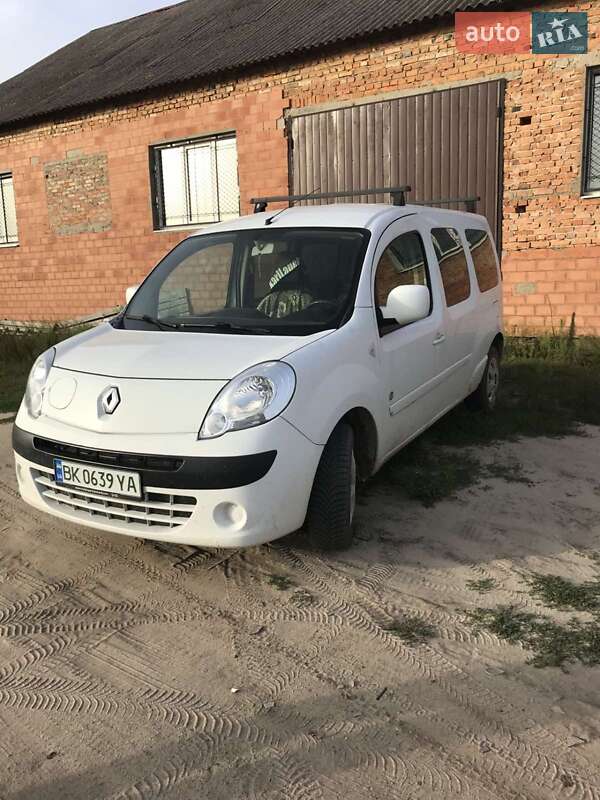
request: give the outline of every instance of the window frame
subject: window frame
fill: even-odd
[[[474,269],[472,276],[469,264],[469,256],[470,248],[465,245],[466,241],[466,237],[463,229],[454,226],[450,224],[438,225],[430,227],[430,232],[431,245],[435,254],[440,278],[440,282],[445,308],[448,310],[467,302],[473,297],[473,288],[474,286],[473,277],[475,277],[475,284],[478,285]],[[466,273],[468,281],[469,291],[467,295],[461,300],[455,303],[449,304],[444,281],[442,265],[434,241],[434,231],[439,230],[453,231],[457,236],[465,261]]]
[[[433,314],[434,308],[434,294],[431,279],[431,271],[423,234],[417,227],[413,229],[404,231],[391,239],[383,249],[373,270],[372,293],[377,326],[380,338],[399,330],[403,330],[428,318]],[[377,302],[376,289],[377,271],[384,254],[391,245],[398,239],[409,234],[416,234],[419,240],[424,260],[424,266],[427,283],[427,287],[430,295],[430,306],[428,315],[420,320],[402,325],[394,321],[390,320],[386,322],[381,313],[380,307]]]
[[[590,150],[592,141],[592,132],[594,121],[594,109],[593,104],[594,86],[596,78],[600,79],[600,64],[588,67],[586,71],[586,78],[584,108],[583,110],[584,122],[581,165],[581,186],[580,193],[582,197],[600,197],[600,188],[594,189],[589,188],[589,175],[591,156]],[[600,114],[600,106],[596,113]]]
[[[154,231],[165,231],[189,228],[193,229],[221,222],[220,218],[212,221],[183,223],[175,225],[167,225],[164,197],[164,185],[162,163],[160,154],[164,150],[181,148],[190,145],[201,143],[212,143],[216,146],[217,141],[233,139],[236,145],[236,156],[237,154],[237,132],[232,130],[195,136],[155,143],[149,146],[149,163],[153,227]],[[239,192],[239,166],[238,168],[238,194]],[[189,194],[189,187],[186,185],[186,194]],[[220,217],[220,209],[217,209],[217,216]],[[242,210],[238,204],[238,213]]]
[[[0,237],[0,248],[19,247],[20,239],[19,241],[18,223],[16,205],[16,196],[14,184],[14,173],[8,170],[0,171],[0,182],[1,210],[3,215],[4,227],[6,234],[6,241]],[[16,234],[14,240],[10,240],[8,234],[8,229],[4,196],[4,180],[9,179],[12,181],[13,198],[15,222]]]
[[[461,231],[464,237],[463,247],[466,244],[465,252],[467,253],[473,269],[472,270],[475,277],[475,282],[480,294],[485,294],[498,288],[501,284],[501,275],[498,262],[497,255],[492,237],[490,232],[484,228],[470,227],[466,227]],[[492,248],[492,252],[494,256],[495,271],[496,277],[496,284],[482,291],[481,287],[476,263],[468,236],[468,231],[482,232],[487,236],[489,243]]]

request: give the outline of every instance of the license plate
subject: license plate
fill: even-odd
[[[54,474],[55,482],[62,485],[66,484],[82,488],[130,497],[140,498],[142,494],[141,489],[141,479],[138,473],[94,466],[71,462],[60,459],[54,459]]]

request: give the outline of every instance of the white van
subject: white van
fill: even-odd
[[[366,479],[411,440],[464,399],[488,412],[495,407],[503,342],[501,277],[488,223],[483,216],[414,205],[340,204],[306,206],[256,214],[201,230],[178,244],[138,286],[128,290],[128,304],[117,317],[50,349],[35,362],[14,428],[13,443],[19,488],[24,501],[59,518],[116,533],[199,546],[238,547],[268,542],[305,526],[316,546],[333,549],[351,545],[356,481]]]

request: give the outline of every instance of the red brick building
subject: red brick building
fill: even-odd
[[[600,2],[540,3],[534,8],[549,12],[586,11],[589,23],[589,52],[581,55],[473,55],[456,51],[453,14],[458,9],[532,9],[523,3],[386,0],[317,0],[189,1],[94,31],[0,86],[0,320],[66,320],[121,304],[125,286],[136,282],[190,229],[249,210],[251,196],[315,190],[327,191],[404,182],[414,187],[408,200],[427,201],[479,195],[478,210],[487,215],[501,242],[507,325],[523,329],[556,327],[576,313],[577,331],[600,334]]]

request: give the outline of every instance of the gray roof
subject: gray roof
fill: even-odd
[[[0,128],[36,118],[50,117],[59,113],[195,79],[214,77],[230,71],[353,39],[386,32],[408,25],[450,15],[459,10],[507,5],[500,0],[188,0],[177,4],[92,31],[0,85]]]

